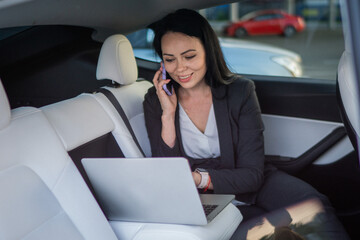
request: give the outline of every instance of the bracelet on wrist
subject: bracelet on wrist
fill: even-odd
[[[211,178],[209,174],[209,176],[207,185],[204,189],[203,192],[205,193],[208,189],[211,183]]]
[[[201,175],[201,180],[200,182],[197,186],[197,188],[202,189],[206,188],[208,186],[209,178],[209,174],[205,169],[197,168],[195,171]]]

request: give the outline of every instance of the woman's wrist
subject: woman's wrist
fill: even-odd
[[[202,180],[201,174],[199,172],[195,171],[194,173],[193,171],[193,176],[195,183],[196,187],[197,186],[201,183],[201,178]]]
[[[171,113],[163,113],[161,117],[161,119],[164,123],[164,121],[169,121],[174,122],[175,116],[175,112]]]
[[[168,147],[172,148],[174,147],[176,142],[175,123],[175,114],[171,115],[166,115],[164,114],[161,116],[162,126],[161,136],[165,144],[169,146]]]
[[[206,189],[205,192],[209,186],[211,182],[211,179],[209,174],[207,170],[200,168],[198,168],[194,171],[200,175],[200,180],[197,184],[197,188],[202,189]]]

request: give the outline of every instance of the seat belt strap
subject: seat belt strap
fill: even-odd
[[[113,105],[121,117],[129,131],[133,139],[139,150],[145,158],[145,155],[137,139],[135,134],[127,117],[123,109],[120,104],[117,100],[113,93],[107,89],[103,88],[101,88],[97,91],[105,95],[108,99]]]

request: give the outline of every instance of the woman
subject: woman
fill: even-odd
[[[201,191],[222,194],[235,194],[238,200],[252,206],[239,208],[246,219],[312,198],[320,198],[325,205],[329,206],[327,199],[308,184],[281,171],[265,162],[264,155],[263,128],[260,109],[255,92],[254,84],[251,80],[232,74],[227,67],[216,35],[210,25],[200,14],[192,10],[180,9],[149,26],[154,29],[155,35],[153,44],[157,53],[163,61],[166,70],[170,78],[162,79],[161,74],[163,66],[156,72],[153,79],[154,87],[149,89],[144,101],[144,109],[146,125],[151,145],[153,157],[173,157],[182,156],[188,159],[193,171],[194,182]],[[171,96],[167,95],[163,88],[171,80],[173,84]]]

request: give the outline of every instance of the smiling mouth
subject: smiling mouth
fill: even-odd
[[[191,74],[184,76],[180,76],[178,77],[181,83],[182,82],[188,82],[191,78],[193,74]]]

